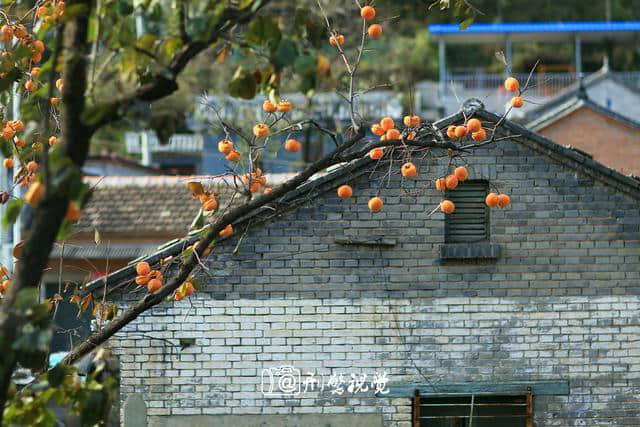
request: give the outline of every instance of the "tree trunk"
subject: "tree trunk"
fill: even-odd
[[[50,182],[46,182],[47,192],[44,199],[34,210],[34,218],[15,268],[15,272],[9,292],[0,309],[0,343],[2,343],[3,356],[0,362],[0,414],[4,409],[11,377],[17,363],[16,354],[12,347],[12,343],[19,338],[20,329],[16,323],[24,318],[24,313],[18,313],[15,307],[16,297],[21,290],[37,287],[40,281],[59,228],[64,218],[69,201],[67,196],[54,193]],[[86,74],[86,59],[84,53],[88,51],[87,38],[88,19],[91,6],[91,0],[82,0],[76,3],[86,7],[83,11],[77,13],[73,19],[65,24],[62,47],[64,88],[62,94],[61,114],[62,118],[62,156],[70,158],[77,167],[81,168],[87,156],[91,131],[81,123],[85,104]],[[55,177],[57,170],[52,170],[50,175]],[[0,426],[3,424],[0,416]]]

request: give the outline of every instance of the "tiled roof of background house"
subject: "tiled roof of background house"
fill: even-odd
[[[192,197],[185,184],[189,179],[185,177],[146,177],[119,177],[85,178],[86,182],[95,187],[92,197],[86,207],[76,227],[77,231],[91,231],[95,228],[102,233],[131,233],[142,234],[154,232],[169,233],[185,233],[201,205]]]
[[[101,172],[100,169],[107,170],[107,166],[119,167],[126,170],[139,172],[130,176],[159,175],[163,173],[157,168],[143,165],[134,159],[127,157],[123,157],[115,153],[110,153],[106,152],[98,155],[89,156],[84,166],[84,174],[91,176],[108,175],[108,173]]]
[[[74,230],[81,232],[92,232],[96,228],[101,234],[114,233],[124,233],[137,235],[159,233],[159,237],[171,234],[186,234],[200,207],[200,203],[193,199],[186,185],[190,181],[199,181],[208,189],[217,195],[222,209],[233,193],[232,189],[224,183],[223,178],[218,178],[191,176],[148,176],[126,177],[86,177],[85,181],[95,188],[92,196]],[[268,180],[274,184],[288,177],[284,175],[268,176]]]

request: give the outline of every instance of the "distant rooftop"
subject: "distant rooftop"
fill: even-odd
[[[444,39],[449,43],[476,43],[501,42],[508,36],[514,41],[561,41],[577,35],[583,40],[599,40],[603,38],[618,39],[631,39],[635,33],[640,32],[640,21],[616,21],[614,22],[537,22],[529,23],[523,22],[501,23],[474,23],[465,30],[461,30],[457,24],[444,24],[430,25],[428,29],[430,34]]]

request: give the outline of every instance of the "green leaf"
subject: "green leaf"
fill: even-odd
[[[88,395],[88,400],[86,403],[86,407],[92,410],[84,410],[80,412],[81,420],[81,425],[86,426],[99,424],[101,421],[105,406],[107,403],[107,395],[101,390],[91,390]]]
[[[87,40],[92,43],[95,39],[97,35],[97,27],[98,19],[96,16],[92,16],[90,20],[89,21],[87,31]]]
[[[272,62],[275,67],[277,71],[285,67],[294,63],[297,59],[298,55],[295,43],[288,39],[283,39],[279,44],[276,52],[272,59]]]
[[[48,402],[50,400],[57,394],[57,390],[53,387],[49,387],[41,394],[39,398],[44,402]],[[55,417],[54,420],[55,422]]]
[[[0,150],[5,158],[8,158],[13,156],[13,144],[9,141],[2,139],[0,139]]]
[[[194,277],[189,280],[193,285],[195,290],[197,291],[201,291],[204,287],[204,285],[199,280]]]
[[[69,22],[75,17],[82,13],[85,13],[88,9],[87,5],[83,4],[70,4],[65,7],[64,14],[60,18],[60,22]]]
[[[67,369],[65,365],[58,364],[48,371],[47,377],[49,384],[53,387],[57,387],[62,384],[67,373]]]
[[[320,19],[315,19],[315,15],[308,7],[296,9],[296,14],[294,20],[294,29],[299,36],[297,38],[306,38],[314,48],[318,49],[322,48],[323,44],[325,43],[328,36],[326,27]]]
[[[38,304],[38,297],[39,293],[37,288],[30,287],[24,288],[19,291],[16,297],[16,301],[15,305],[18,310],[25,312],[29,309],[31,309]]]
[[[8,202],[5,210],[5,214],[2,221],[4,229],[6,229],[12,224],[16,221],[21,211],[23,204],[23,199],[19,198],[17,199],[13,199]]]
[[[192,222],[188,231],[200,229],[204,226],[204,217],[202,207]]]
[[[0,91],[5,91],[9,89],[13,83],[13,82],[18,81],[21,75],[20,71],[16,68],[12,68],[7,74],[4,78],[0,79]]]
[[[83,119],[87,125],[92,125],[98,123],[108,112],[108,106],[92,106],[87,108],[83,114],[82,120]]]
[[[294,65],[294,69],[297,74],[305,76],[311,75],[315,75],[316,71],[316,62],[314,58],[310,56],[306,55],[305,56],[301,56],[296,59]]]
[[[121,46],[129,46],[133,44],[135,40],[135,35],[132,30],[131,26],[124,20],[119,27],[119,31],[117,32],[118,36],[118,40]]]
[[[68,240],[72,233],[73,223],[69,222],[71,221],[64,220],[58,230],[56,237],[56,241],[63,241]]]
[[[168,59],[172,58],[175,54],[183,45],[182,40],[178,37],[168,37],[162,47],[162,51],[165,57]]]
[[[133,7],[130,3],[125,0],[120,0],[118,3],[119,10],[120,14],[124,17],[130,15],[134,12],[134,8]]]
[[[207,4],[210,6],[199,12],[194,11],[196,10],[189,10],[194,15],[187,20],[188,32],[189,33],[194,35],[194,39],[198,40],[207,41],[207,43],[214,42],[217,38],[215,33],[218,31],[217,26],[223,14],[226,10],[226,6],[227,2],[217,1],[211,7],[211,2],[207,3],[203,2],[200,4]]]
[[[464,21],[459,24],[459,29],[462,31],[466,30],[474,21],[475,17],[471,17],[464,20]]]
[[[29,58],[33,56],[33,52],[30,48],[23,44],[18,44],[16,48],[11,51],[12,57],[17,60],[25,58]]]
[[[69,194],[71,199],[76,201],[79,208],[82,209],[85,207],[93,193],[93,188],[86,183],[81,182],[81,179],[76,181],[72,181],[69,190]]]
[[[257,85],[253,74],[248,74],[243,67],[239,67],[233,77],[230,83],[229,90],[230,95],[234,97],[246,99],[251,99],[255,97],[257,89]]]
[[[181,256],[181,260],[183,264],[186,264],[190,258],[193,252],[193,248],[189,248],[182,252]]]
[[[102,243],[101,235],[98,229],[94,229],[94,241],[97,247],[98,246]]]
[[[29,323],[23,327],[22,335],[14,341],[12,347],[17,350],[21,350],[29,352],[39,351],[40,352],[47,352],[52,335],[51,329],[43,329],[35,328]]]
[[[282,37],[282,34],[277,19],[272,16],[263,16],[255,19],[251,22],[245,35],[246,40],[249,44],[257,46],[265,46],[273,51],[278,45]]]
[[[316,85],[316,80],[315,75],[302,75],[298,88],[300,92],[307,94],[307,93],[312,92]]]
[[[38,325],[43,326],[47,325],[50,317],[50,304],[51,304],[49,300],[45,300],[45,301],[36,305],[31,312],[30,319],[32,323]]]
[[[146,33],[141,36],[136,42],[136,47],[152,52],[155,45],[158,40],[158,37],[150,33]]]

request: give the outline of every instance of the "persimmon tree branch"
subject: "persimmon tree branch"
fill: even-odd
[[[154,293],[147,294],[131,307],[77,346],[65,357],[61,363],[70,364],[75,362],[103,343],[147,310],[162,302],[175,291],[191,276],[194,269],[200,265],[199,261],[203,256],[204,251],[211,245],[225,227],[253,211],[260,208],[271,204],[306,182],[315,174],[335,165],[359,159],[366,155],[373,148],[387,146],[425,148],[432,148],[458,151],[461,147],[452,142],[442,139],[440,132],[436,132],[430,124],[424,124],[418,131],[418,136],[413,140],[400,140],[372,141],[358,145],[366,139],[363,125],[358,126],[359,131],[329,154],[310,165],[303,171],[288,181],[276,187],[269,193],[264,194],[241,205],[231,209],[210,225],[200,243],[181,266],[178,271],[161,289]]]
[[[218,40],[234,26],[245,24],[253,19],[260,10],[270,2],[270,0],[257,0],[256,6],[244,11],[239,10],[233,7],[225,9],[210,35],[206,40],[198,39],[191,39],[187,36],[185,28],[183,35],[187,42],[168,64],[163,74],[158,74],[148,82],[133,90],[105,103],[101,103],[91,107],[88,115],[96,117],[90,125],[92,132],[123,117],[134,102],[139,101],[152,102],[170,95],[178,89],[177,78],[191,60]],[[181,23],[181,33],[183,27]]]
[[[178,21],[178,25],[180,37],[183,43],[189,43],[191,40],[187,32],[186,27],[186,18],[188,3],[184,0],[178,0],[177,5],[176,3],[177,9]]]
[[[212,224],[198,246],[180,268],[177,274],[157,292],[146,295],[134,305],[118,317],[114,319],[102,329],[94,333],[83,342],[78,345],[62,360],[62,364],[70,364],[75,362],[104,342],[148,309],[160,303],[171,294],[187,279],[198,264],[198,260],[225,227],[245,215],[285,195],[305,182],[313,175],[335,164],[345,161],[341,154],[346,150],[364,138],[364,131],[361,130],[331,154],[317,161],[288,181],[274,188],[272,192],[260,196],[229,211]]]
[[[367,21],[362,17],[362,25],[361,36],[356,56],[353,63],[350,62],[344,50],[338,40],[339,34],[332,28],[328,17],[320,1],[321,0],[317,0],[318,7],[324,19],[327,29],[335,41],[335,46],[339,54],[342,59],[349,77],[348,90],[348,97],[345,97],[349,107],[352,128],[357,130],[358,122],[356,118],[355,107],[354,101],[357,96],[355,79],[362,57],[364,50],[367,33]],[[355,2],[359,9],[361,4],[356,0]]]

